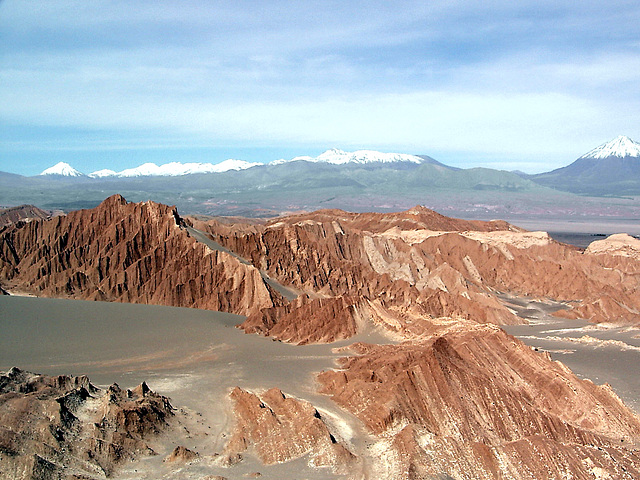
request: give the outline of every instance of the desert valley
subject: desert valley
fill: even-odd
[[[0,297],[0,370],[0,475],[6,478],[241,478],[452,479],[640,478],[640,411],[637,369],[640,346],[640,239],[624,234],[596,238],[586,249],[554,241],[546,232],[525,230],[507,222],[448,218],[420,205],[397,213],[351,213],[333,208],[263,220],[182,216],[176,208],[151,201],[135,203],[115,194],[94,208],[52,217],[7,222],[0,232],[0,284],[7,295]]]
[[[640,142],[640,3],[626,0],[481,2],[451,0],[346,2],[158,0],[0,2],[0,480],[640,480]]]

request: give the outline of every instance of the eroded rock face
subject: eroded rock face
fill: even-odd
[[[367,466],[363,478],[458,478],[483,479],[640,478],[637,443],[640,439],[640,422],[608,388],[577,379],[568,369],[527,347],[494,325],[521,322],[498,298],[498,292],[559,300],[572,306],[559,314],[601,321],[638,324],[640,263],[633,255],[612,255],[610,248],[586,252],[554,242],[543,232],[526,232],[502,222],[471,222],[449,219],[421,207],[397,214],[350,214],[338,211],[325,211],[279,219],[265,224],[244,224],[239,230],[226,223],[197,224],[232,252],[251,261],[252,266],[225,252],[210,250],[187,235],[174,209],[151,203],[128,204],[120,197],[113,197],[96,209],[74,213],[65,218],[10,227],[0,233],[0,271],[3,284],[48,295],[211,308],[249,315],[242,328],[293,343],[329,342],[349,338],[366,326],[378,326],[401,344],[356,345],[337,370],[323,372],[318,378],[322,391],[362,423],[374,442],[357,450],[332,434],[331,426],[310,403],[287,396],[276,388],[260,394],[236,388],[231,395],[237,426],[219,462],[233,465],[249,450],[267,465],[307,456],[312,465],[327,466],[345,473],[354,462]],[[9,392],[18,425],[35,408],[48,412],[44,436],[23,448],[33,454],[20,468],[33,472],[59,472],[58,465],[85,472],[89,465],[104,473],[120,462],[149,452],[144,439],[157,433],[168,415],[159,402],[136,411],[139,400],[151,397],[145,385],[129,393],[112,386],[102,397],[83,386],[83,380],[59,380],[73,390],[55,395],[67,399],[41,406]],[[287,304],[263,283],[259,270],[303,293]],[[24,439],[0,428],[3,451],[18,452]],[[66,465],[59,459],[57,443],[80,454],[83,461]],[[168,458],[186,464],[194,460],[185,448]],[[74,419],[92,418],[89,427]],[[82,450],[74,441],[86,437]]]
[[[306,296],[301,296],[291,303],[278,307],[266,308],[249,316],[242,326],[246,333],[257,333],[290,343],[302,344],[315,343],[325,343],[350,338],[358,332],[358,325],[372,319],[369,308],[354,298],[348,297],[318,298],[312,299]],[[310,317],[317,320],[309,323]]]
[[[496,327],[486,325],[450,331],[427,342],[398,345],[357,345],[353,347],[355,355],[341,360],[341,370],[323,372],[319,377],[323,392],[331,395],[335,402],[361,419],[370,431],[381,439],[378,447],[385,455],[388,465],[380,464],[377,468],[385,471],[389,478],[422,478],[426,475],[448,474],[455,478],[493,479],[508,478],[520,479],[563,478],[593,478],[592,472],[601,469],[615,478],[634,478],[640,474],[640,460],[634,442],[640,441],[640,420],[629,411],[611,390],[577,378],[566,367],[531,349]]]
[[[228,463],[241,462],[242,454],[250,447],[266,465],[284,462],[308,455],[310,465],[317,467],[330,467],[337,472],[347,472],[351,463],[355,461],[354,456],[329,430],[319,412],[308,402],[288,397],[276,388],[271,389],[259,396],[254,393],[236,387],[230,394],[234,404],[234,413],[236,424],[235,431],[225,449],[224,457]]]
[[[183,227],[184,223],[174,208],[150,202],[128,204],[123,197],[117,195],[107,199],[95,209],[78,211],[46,221],[35,221],[10,227],[0,234],[0,281],[11,288],[43,296],[66,297],[85,299],[202,308],[246,315],[261,308],[278,305],[281,300],[278,294],[268,289],[257,270],[224,252],[212,250],[190,237]]]
[[[434,320],[444,318],[467,320],[484,323],[511,324],[521,322],[497,297],[498,292],[564,302],[571,307],[559,314],[571,318],[585,318],[598,322],[640,324],[640,259],[630,256],[585,253],[573,247],[555,242],[545,232],[527,232],[503,222],[471,222],[447,218],[423,208],[418,208],[396,214],[352,214],[340,211],[323,211],[278,219],[234,233],[228,225],[210,224],[208,230],[219,242],[246,258],[285,285],[291,285],[312,297],[337,298],[348,297],[371,307],[374,323],[384,324],[405,337],[419,335],[429,331]],[[308,331],[317,330],[330,323],[326,317],[307,314],[307,331],[298,325],[299,337],[288,335],[287,340],[297,343],[310,341]],[[264,311],[264,327],[259,327],[255,316],[245,326],[247,331],[280,332],[271,323],[276,322],[273,312]],[[297,315],[289,307],[281,320],[288,323],[292,314]],[[318,335],[324,341],[331,338]]]
[[[56,376],[52,377],[25,372],[15,367],[0,377],[0,477],[22,479],[63,478],[89,478],[110,476],[122,463],[154,453],[145,442],[169,427],[173,412],[168,399],[151,391],[144,383],[135,389],[123,391],[115,383],[104,392],[93,386],[87,377]]]
[[[172,452],[171,454],[164,459],[165,462],[174,463],[183,463],[192,461],[198,458],[199,454],[183,446],[177,446]]]

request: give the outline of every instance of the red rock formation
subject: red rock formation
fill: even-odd
[[[32,205],[21,205],[4,209],[0,209],[0,228],[23,221],[27,222],[29,221],[49,218],[51,215],[47,212],[39,208]]]
[[[103,392],[91,385],[87,377],[49,376],[37,375],[14,368],[0,377],[0,477],[20,479],[65,478],[90,478],[94,475],[111,475],[118,466],[139,456],[153,453],[145,441],[168,428],[173,412],[168,399],[154,393],[144,384],[133,390],[123,391],[115,384]]]
[[[260,396],[236,387],[231,393],[236,421],[235,431],[225,449],[225,457],[233,462],[241,459],[241,454],[251,446],[264,464],[279,463],[309,455],[309,465],[319,467],[331,467],[336,471],[346,472],[355,457],[332,435],[319,412],[310,403],[285,396],[279,389],[271,389]]]
[[[389,440],[384,445],[393,465],[390,478],[418,478],[445,473],[455,478],[496,479],[504,478],[525,479],[560,479],[571,473],[572,478],[593,478],[593,472],[601,469],[616,478],[636,478],[640,473],[640,458],[635,453],[634,441],[640,440],[640,420],[629,411],[608,387],[599,387],[588,381],[580,380],[561,364],[550,362],[545,355],[537,353],[496,327],[486,325],[454,330],[424,343],[396,345],[355,345],[354,350],[357,355],[342,359],[340,370],[323,372],[319,377],[323,392],[331,395],[335,402],[361,419],[371,432]]]
[[[257,333],[273,337],[286,342],[301,344],[314,343],[326,343],[349,338],[357,333],[358,324],[370,318],[369,312],[362,310],[367,307],[359,305],[357,299],[343,297],[310,299],[305,296],[301,296],[292,303],[278,307],[266,308],[249,316],[241,326],[246,333]]]
[[[394,325],[393,330],[416,333],[431,330],[428,321],[443,317],[501,324],[518,323],[519,319],[498,300],[496,293],[501,292],[566,302],[572,309],[559,313],[572,318],[583,317],[599,322],[640,324],[640,258],[584,253],[576,248],[555,242],[542,232],[527,232],[502,222],[469,222],[443,217],[423,207],[398,214],[351,214],[340,211],[324,211],[276,219],[261,229],[257,226],[236,234],[227,224],[222,229],[214,222],[207,228],[217,241],[244,257],[282,283],[306,292],[310,296],[359,298],[359,302],[374,303],[379,322]],[[292,342],[309,341],[307,333],[332,322],[313,314],[307,321],[308,327],[296,327],[302,336],[287,338]],[[271,331],[274,326],[258,328],[254,318],[246,325],[249,331]],[[274,313],[264,312],[264,320],[274,322]]]
[[[66,297],[86,299],[203,308],[247,315],[263,307],[270,307],[281,303],[279,295],[267,288],[258,271],[226,253],[212,250],[190,238],[175,208],[149,202],[137,204],[127,202],[123,197],[117,195],[107,199],[95,209],[78,211],[46,221],[36,221],[11,227],[0,234],[0,281],[11,288],[43,296]]]
[[[324,211],[278,219],[263,225],[245,225],[237,231],[230,225],[212,221],[207,227],[216,240],[254,265],[250,267],[229,253],[209,249],[188,236],[174,209],[152,203],[128,204],[120,197],[112,197],[95,210],[76,212],[64,218],[9,227],[0,233],[0,279],[3,285],[53,295],[210,308],[249,314],[242,328],[295,343],[329,342],[353,336],[366,323],[383,327],[400,339],[414,340],[400,345],[356,345],[355,355],[342,360],[342,369],[319,375],[322,391],[361,421],[377,442],[366,453],[373,462],[371,478],[425,478],[447,474],[454,478],[499,479],[640,477],[640,463],[633,442],[640,441],[640,422],[608,388],[577,379],[568,369],[533,351],[491,324],[515,323],[520,320],[498,300],[498,292],[555,299],[572,305],[563,315],[588,317],[596,321],[639,323],[640,300],[639,259],[600,250],[586,253],[550,240],[546,234],[522,231],[503,222],[470,222],[448,219],[421,207],[397,214],[350,214],[339,211]],[[232,393],[237,425],[222,460],[233,464],[248,448],[267,464],[308,455],[313,464],[331,466],[349,465],[353,458],[309,403],[287,397],[275,389],[259,395],[236,388]],[[97,420],[89,451],[99,466],[117,461],[119,449],[110,446],[125,445],[124,452],[145,450],[134,440],[155,433],[144,426],[158,424],[157,411],[129,413],[130,398],[147,398],[145,387],[127,394],[113,387],[101,408],[105,418]],[[288,305],[262,282],[258,267],[282,283],[304,293]],[[30,468],[32,472],[56,463],[46,448]],[[5,444],[12,448],[13,436],[5,432]]]

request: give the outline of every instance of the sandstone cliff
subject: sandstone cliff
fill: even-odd
[[[0,376],[0,477],[17,479],[72,478],[90,478],[110,476],[118,466],[137,457],[153,454],[146,441],[168,428],[173,412],[168,399],[154,393],[144,384],[133,390],[122,391],[115,383],[104,392],[93,386],[87,377],[50,376],[38,375],[14,368]]]
[[[0,228],[23,221],[28,222],[34,220],[46,219],[51,216],[49,213],[39,208],[32,205],[19,205],[21,206],[12,207],[4,209],[0,209]]]
[[[175,208],[149,202],[128,204],[123,197],[117,195],[107,199],[95,209],[78,211],[46,221],[35,221],[10,227],[0,233],[0,281],[5,288],[46,296],[202,308],[247,315],[259,309],[281,304],[280,296],[268,288],[262,279],[259,271],[225,252],[212,250],[189,236]]]

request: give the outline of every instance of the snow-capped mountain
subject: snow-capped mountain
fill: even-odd
[[[55,165],[42,171],[39,175],[55,175],[73,177],[78,177],[85,175],[68,164],[64,162],[60,162]]]
[[[597,195],[638,195],[640,191],[640,145],[626,136],[619,136],[614,139],[591,150],[567,166],[548,172],[528,177],[532,180],[543,185],[562,190],[580,194]]]
[[[101,170],[95,171],[89,174],[90,177],[95,178],[101,178],[115,176],[118,174],[114,171],[109,169],[103,169]]]
[[[386,153],[369,150],[360,150],[353,152],[347,152],[337,149],[331,149],[326,151],[317,157],[303,156],[296,157],[290,160],[286,160],[282,159],[271,162],[270,165],[276,165],[296,161],[319,162],[341,165],[352,163],[360,164],[377,163],[408,162],[418,164],[425,162],[422,158],[413,155],[394,153]]]
[[[580,157],[582,159],[587,158],[602,159],[614,156],[622,158],[627,157],[640,157],[640,144],[639,144],[626,136],[621,135],[606,143],[599,146]]]
[[[105,169],[93,172],[88,176],[95,178],[116,177],[166,176],[178,176],[197,173],[219,173],[231,170],[242,170],[263,164],[247,162],[242,160],[229,159],[217,164],[205,163],[188,163],[172,162],[158,166],[156,163],[146,163],[134,168],[126,169],[119,172]]]

